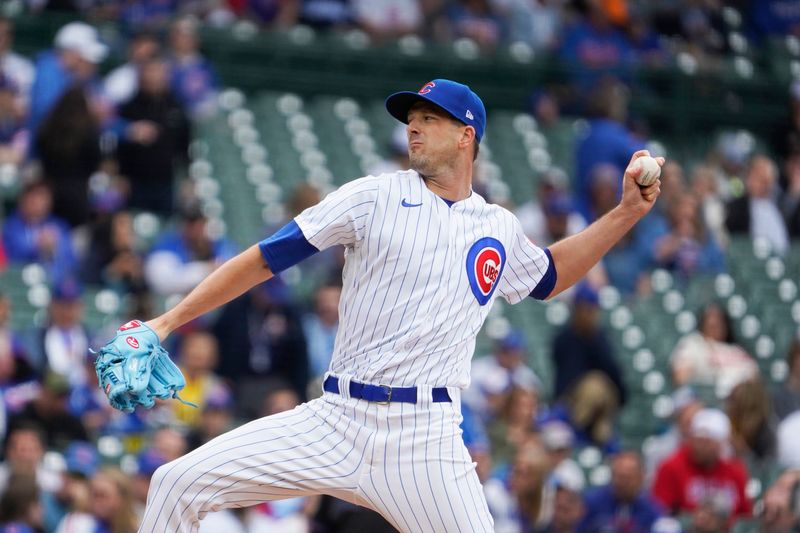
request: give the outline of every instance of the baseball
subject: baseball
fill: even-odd
[[[641,186],[646,187],[652,185],[660,176],[661,168],[655,158],[648,156],[644,156],[637,159],[638,164],[642,167],[642,171],[636,179],[636,182]]]

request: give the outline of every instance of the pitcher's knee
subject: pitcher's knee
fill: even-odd
[[[189,487],[197,487],[196,479],[200,474],[200,470],[196,465],[192,465],[183,458],[179,458],[156,469],[151,479],[148,497],[148,504],[165,502],[166,506],[191,497]]]

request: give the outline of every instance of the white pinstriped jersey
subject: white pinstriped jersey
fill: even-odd
[[[362,382],[400,386],[421,385],[467,387],[476,337],[497,294],[514,304],[529,296],[546,273],[550,260],[544,251],[526,239],[518,220],[506,209],[486,202],[477,192],[451,206],[427,188],[422,178],[414,170],[358,178],[328,195],[323,201],[299,214],[295,220],[308,242],[320,250],[338,244],[344,245],[346,259],[343,274],[343,290],[339,306],[340,322],[330,369],[335,374],[348,375]]]

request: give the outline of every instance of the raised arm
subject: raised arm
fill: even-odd
[[[210,311],[234,299],[254,286],[271,278],[273,274],[266,264],[258,245],[254,245],[243,252],[224,263],[196,286],[190,293],[173,308],[165,313],[147,322],[148,326],[154,330],[162,341],[175,329],[205,313]]]
[[[651,210],[660,192],[660,179],[649,187],[641,188],[635,181],[642,168],[634,163],[638,157],[649,156],[648,150],[641,150],[634,153],[623,177],[623,192],[621,201],[616,207],[581,232],[556,243],[549,248],[553,258],[555,269],[558,274],[556,283],[548,298],[553,297],[576,283],[643,217]],[[659,165],[664,165],[664,158],[657,158]]]

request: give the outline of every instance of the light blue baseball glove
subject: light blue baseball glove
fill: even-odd
[[[148,408],[154,407],[156,398],[163,399],[175,398],[188,405],[197,406],[180,398],[177,393],[185,387],[185,380],[180,370],[171,360],[168,353],[161,345],[157,334],[140,320],[133,320],[119,327],[114,338],[98,351],[94,362],[100,388],[105,392],[112,407],[127,412],[132,412],[138,404]]]

